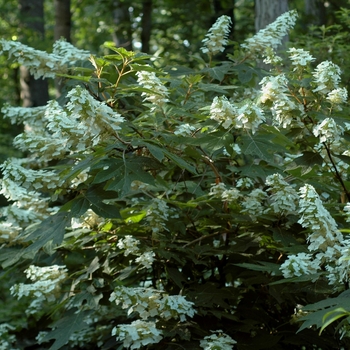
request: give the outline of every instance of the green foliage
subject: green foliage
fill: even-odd
[[[327,63],[325,71],[304,52],[298,52],[307,63],[300,63],[290,50],[284,62],[277,60],[274,52],[261,52],[262,57],[276,58],[268,73],[256,65],[257,53],[237,46],[237,52],[225,62],[196,54],[188,66],[170,65],[161,70],[155,67],[150,56],[125,50],[105,43],[106,55],[92,56],[88,62],[75,61],[63,75],[67,90],[58,103],[49,102],[43,114],[33,109],[32,129],[22,138],[31,148],[26,158],[8,160],[3,166],[2,192],[12,203],[2,211],[4,220],[0,226],[0,258],[6,290],[11,289],[12,301],[1,315],[5,323],[13,323],[9,314],[14,310],[23,317],[0,335],[15,348],[39,345],[51,349],[120,349],[124,348],[167,349],[199,349],[206,341],[233,345],[239,349],[288,349],[321,347],[331,349],[349,346],[349,332],[347,227],[349,218],[345,204],[350,201],[348,186],[349,110],[336,66]],[[20,108],[14,118],[21,121],[26,113]],[[9,277],[15,269],[19,278]]]

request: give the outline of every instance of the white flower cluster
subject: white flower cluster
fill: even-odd
[[[144,266],[146,268],[151,268],[154,261],[155,255],[156,254],[152,251],[148,251],[144,252],[135,259],[135,262],[140,264]]]
[[[315,190],[311,185],[304,185],[300,190],[299,213],[301,217],[298,222],[305,228],[308,228],[312,232],[308,238],[310,251],[321,251],[326,252],[328,248],[333,246],[339,242],[343,242],[343,237],[341,233],[338,229],[335,221],[328,211],[325,209],[319,196]]]
[[[151,228],[152,232],[156,234],[163,231],[169,231],[166,225],[166,221],[170,218],[177,218],[178,216],[174,208],[169,208],[166,201],[159,198],[153,198],[150,203],[144,210],[146,211],[146,220]]]
[[[54,52],[51,54],[44,51],[33,49],[33,48],[16,41],[9,41],[2,39],[0,41],[0,54],[8,53],[9,58],[13,57],[16,61],[19,64],[27,67],[35,79],[41,78],[53,78],[60,73],[66,73],[68,65],[79,59],[87,59],[90,55],[85,51],[76,49],[75,47],[63,41],[57,41],[54,46]]]
[[[263,215],[266,209],[265,203],[268,197],[267,193],[262,190],[258,188],[251,191],[248,196],[246,196],[242,202],[242,208],[241,212],[245,214],[247,214],[254,220],[259,216]]]
[[[233,347],[237,342],[221,330],[217,330],[211,332],[215,334],[213,334],[209,336],[207,336],[202,340],[200,342],[200,347],[204,349],[205,350],[224,350],[233,349]]]
[[[118,306],[120,303],[123,309],[128,309],[127,314],[138,313],[141,319],[145,320],[151,317],[159,317],[165,320],[174,319],[180,319],[180,322],[185,322],[187,317],[193,317],[195,313],[195,309],[193,307],[193,303],[186,300],[186,298],[180,295],[173,295],[169,296],[162,291],[149,288],[136,287],[134,288],[119,286],[114,291],[109,298],[110,302],[115,302]]]
[[[182,124],[178,126],[177,126],[174,132],[175,135],[186,136],[188,136],[192,134],[196,129],[195,127],[187,123],[183,124]]]
[[[286,260],[281,266],[280,268],[283,274],[284,278],[300,277],[306,275],[314,274],[321,269],[320,265],[320,261],[314,258],[312,254],[306,253],[299,253],[296,255],[290,255]]]
[[[169,296],[162,291],[149,288],[131,288],[119,286],[112,293],[109,300],[117,305],[121,305],[122,309],[128,309],[126,314],[130,315],[134,313],[138,313],[141,319],[133,322],[129,325],[125,324],[119,325],[112,330],[112,335],[118,335],[117,340],[123,341],[124,346],[133,349],[137,349],[143,345],[158,343],[162,337],[162,332],[156,328],[155,322],[148,321],[149,318],[159,317],[165,320],[174,319],[178,319],[182,322],[186,321],[187,317],[193,317],[196,312],[193,307],[193,303],[186,300],[185,297],[178,295]]]
[[[288,34],[290,29],[294,27],[298,15],[296,11],[292,10],[283,14],[277,18],[274,22],[270,24],[265,28],[261,30],[254,36],[245,40],[241,47],[247,50],[250,55],[257,56],[265,56],[268,50],[271,49],[275,50],[282,43],[282,39]]]
[[[217,183],[219,184],[212,184],[212,185],[209,192],[209,196],[211,196],[223,200],[221,201],[233,202],[237,201],[241,196],[240,191],[236,188],[231,188],[227,189],[225,184],[221,182]]]
[[[330,285],[338,286],[345,282],[349,282],[350,262],[348,258],[350,252],[349,247],[350,241],[344,239],[342,234],[338,229],[335,221],[328,211],[324,207],[320,198],[314,188],[310,185],[305,185],[300,190],[299,213],[301,217],[298,222],[305,228],[311,232],[308,237],[308,249],[311,253],[300,253],[296,255],[290,255],[280,268],[285,278],[290,277],[312,274],[324,268],[327,272],[326,276]]]
[[[46,110],[46,106],[30,107],[31,108],[23,107],[15,107],[8,105],[10,104],[6,104],[0,109],[6,119],[7,117],[12,124],[16,124],[23,123],[26,125],[30,124],[30,128],[42,128],[44,124],[43,123],[44,115]]]
[[[250,189],[254,186],[254,182],[248,177],[242,177],[237,180],[236,187],[242,189],[242,190],[246,189]]]
[[[64,39],[61,39],[54,42],[53,47],[53,54],[54,54],[60,57],[64,63],[73,63],[79,60],[88,60],[90,56],[90,52],[85,50],[79,49],[74,46],[70,43],[68,42]]]
[[[128,256],[129,254],[138,255],[139,251],[138,245],[140,242],[132,236],[131,235],[127,235],[123,238],[118,240],[117,245],[118,248],[122,250],[124,250],[124,256]]]
[[[72,218],[71,223],[71,228],[74,229],[81,229],[81,228],[90,230],[90,229],[100,225],[105,222],[105,220],[99,216],[93,211],[89,208],[81,217],[77,218]]]
[[[0,209],[1,215],[6,218],[6,222],[0,223],[0,239],[6,241],[12,242],[22,230],[21,226],[31,224],[42,220],[58,209],[54,207],[49,208],[49,197],[45,197],[44,192],[49,191],[56,188],[61,181],[56,173],[46,170],[34,170],[30,168],[33,166],[31,159],[22,159],[8,158],[0,167],[3,177],[0,183],[0,193],[13,203]]]
[[[0,225],[0,243],[11,243],[15,241],[22,229],[16,222],[11,222],[7,220],[6,222],[1,222]],[[2,212],[1,214],[5,216],[4,214],[6,213]]]
[[[230,103],[226,96],[222,96],[220,97],[216,96],[213,101],[210,107],[210,118],[220,123],[222,123],[222,126],[226,129],[227,129],[234,123],[234,119],[237,114],[237,110],[235,106]]]
[[[264,112],[260,107],[255,104],[251,102],[246,100],[242,102],[240,107],[234,105],[228,100],[226,96],[217,97],[216,95],[210,107],[210,118],[222,124],[223,128],[227,129],[232,126],[239,129],[242,128],[242,129],[251,130],[254,135],[259,125],[263,123],[265,120]]]
[[[70,100],[66,107],[68,114],[66,118],[61,115],[48,113],[47,118],[49,122],[47,127],[52,132],[54,137],[56,131],[58,137],[63,136],[69,136],[69,140],[73,139],[77,150],[83,150],[96,145],[103,140],[107,135],[109,136],[120,129],[120,124],[125,121],[122,116],[104,103],[97,100],[89,94],[87,90],[79,86],[77,86],[66,95]]]
[[[339,83],[341,79],[340,74],[341,76],[341,70],[339,66],[330,61],[324,61],[317,65],[313,73],[313,77],[314,77],[313,81],[316,87],[313,91],[318,92],[322,94],[326,94],[333,90],[338,88]]]
[[[27,278],[34,282],[30,284],[19,283],[13,286],[10,289],[11,294],[15,296],[19,299],[23,297],[31,297],[31,302],[25,313],[34,314],[39,312],[45,302],[54,302],[59,295],[63,281],[67,278],[67,270],[65,266],[54,265],[47,267],[39,267],[32,265],[27,269],[25,270]]]
[[[19,159],[15,158],[10,158],[0,165],[0,169],[2,170],[3,178],[4,181],[11,181],[24,188],[30,191],[43,191],[55,189],[61,181],[59,177],[55,172],[47,170],[34,170],[29,167],[24,167],[26,160]]]
[[[313,129],[313,133],[316,137],[320,137],[319,138],[320,143],[324,143],[331,144],[340,141],[342,135],[344,131],[344,129],[339,125],[335,122],[333,118],[325,118],[323,121],[318,123]]]
[[[290,54],[289,57],[292,62],[292,64],[294,67],[293,71],[301,71],[306,67],[312,62],[316,59],[309,53],[309,52],[302,49],[297,49],[293,47],[294,48],[290,48],[287,52]]]
[[[1,323],[0,326],[0,350],[10,350],[8,349],[15,350],[19,350],[19,349],[14,347],[15,342],[16,344],[16,339],[15,335],[13,335],[9,334],[9,331],[12,331],[16,329],[8,323]]]
[[[6,222],[0,223],[0,239],[5,241],[12,242],[18,235],[22,231],[22,227],[42,220],[58,209],[54,207],[50,208],[48,204],[50,199],[47,197],[43,197],[42,193],[35,191],[30,191],[9,179],[2,179],[0,183],[1,188],[0,193],[5,196],[8,200],[13,201],[9,206],[1,208],[0,212],[3,217],[6,217]]]
[[[86,90],[79,86],[77,86],[66,95],[70,100],[65,107],[60,106],[56,101],[50,101],[45,108],[44,115],[42,115],[42,109],[37,111],[38,117],[42,118],[43,124],[33,128],[29,128],[15,138],[14,144],[21,150],[33,152],[39,160],[46,161],[59,158],[71,152],[82,151],[88,152],[91,148],[102,142],[113,135],[115,131],[120,129],[120,124],[124,121],[123,117],[105,104],[93,98]],[[28,115],[21,109],[6,108],[5,112],[11,112],[8,116],[17,121],[22,119]],[[17,111],[19,115],[16,116]]]
[[[327,99],[330,103],[336,107],[338,107],[335,109],[341,110],[340,106],[339,105],[343,104],[347,101],[348,97],[348,93],[346,88],[335,88],[334,90],[330,91],[327,95]]]
[[[37,50],[30,47],[19,42],[13,41],[7,41],[1,38],[0,43],[0,54],[8,53],[10,59],[13,56],[17,63],[21,65],[26,66],[35,79],[41,78],[54,78],[57,73],[66,73],[66,68],[60,57],[56,55],[50,54],[45,51]]]
[[[245,100],[242,107],[238,108],[238,114],[235,120],[236,128],[240,128],[248,130],[251,130],[252,134],[256,132],[260,124],[266,121],[265,120],[264,111],[259,107],[255,104],[250,101]]]
[[[276,76],[268,76],[263,78],[260,83],[261,87],[261,93],[260,100],[263,104],[272,102],[272,106],[271,110],[274,118],[273,121],[274,125],[279,126],[286,128],[295,123],[300,123],[300,115],[304,114],[303,107],[301,104],[295,102],[289,95],[288,84],[288,80],[284,74],[281,74]]]
[[[146,251],[142,253],[138,246],[140,242],[132,236],[131,235],[127,235],[123,238],[118,240],[117,245],[118,249],[124,250],[124,256],[128,256],[130,254],[138,256],[135,260],[136,263],[140,263],[142,265],[146,268],[151,268],[154,261],[155,255],[156,254],[152,251]]]
[[[206,38],[202,40],[204,46],[200,48],[203,53],[208,53],[214,55],[224,51],[226,45],[227,45],[228,41],[227,37],[228,37],[230,31],[230,27],[232,23],[231,17],[224,15],[217,19],[213,26],[211,27],[206,35]]]
[[[162,107],[165,103],[169,101],[167,97],[168,97],[169,93],[167,89],[156,75],[155,72],[145,71],[138,71],[136,74],[138,78],[137,79],[138,83],[144,88],[150,91],[142,92],[141,96],[145,96],[144,101],[150,101],[153,106],[150,111],[154,111],[158,107]]]
[[[156,328],[155,322],[149,321],[137,320],[129,324],[121,324],[113,328],[112,332],[112,336],[117,335],[116,339],[123,342],[124,348],[139,349],[144,346],[151,344],[156,344],[160,342],[162,338],[162,332]]]
[[[209,196],[210,196],[221,199],[223,193],[226,189],[226,185],[222,182],[218,182],[220,183],[216,183],[212,184],[209,192]]]
[[[265,182],[269,187],[267,191],[272,193],[269,198],[270,202],[270,207],[275,214],[280,214],[284,215],[295,214],[297,213],[297,208],[299,197],[297,191],[283,179],[282,175],[278,174],[268,175]]]

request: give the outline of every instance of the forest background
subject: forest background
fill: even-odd
[[[6,1],[0,0],[1,13],[0,32],[3,39],[22,42],[37,49],[50,52],[53,42],[63,37],[77,47],[98,56],[108,56],[112,46],[149,54],[155,70],[169,72],[170,68],[186,67],[181,74],[190,76],[203,63],[198,57],[204,36],[219,17],[225,15],[231,18],[232,23],[227,50],[217,55],[215,60],[225,62],[227,53],[233,54],[238,45],[288,10],[298,10],[299,18],[284,45],[302,47],[316,57],[318,62],[329,59],[341,67],[343,84],[347,86],[350,78],[348,50],[350,1],[297,0],[293,1],[218,1],[149,0],[141,1],[91,1],[87,0],[55,1]],[[196,253],[202,258],[187,264],[193,242],[163,240],[175,247],[167,249],[159,247],[158,264],[153,265],[153,272],[158,271],[168,282],[168,293],[183,293],[190,284],[193,302],[200,294],[203,299],[199,303],[203,309],[195,324],[165,325],[165,339],[158,348],[196,348],[193,341],[205,336],[200,329],[207,318],[212,327],[218,319],[225,329],[217,333],[219,338],[225,339],[225,332],[237,340],[237,349],[287,348],[287,343],[293,349],[302,347],[332,349],[348,345],[348,318],[350,310],[344,307],[344,302],[330,302],[334,292],[329,290],[320,276],[290,281],[292,287],[274,283],[281,275],[277,267],[269,262],[272,258],[280,264],[278,254],[295,252],[298,245],[289,235],[288,229],[277,232],[282,224],[278,220],[262,233],[258,243],[248,237],[248,231],[241,235],[247,218],[237,215],[238,224],[229,228],[237,236],[236,247],[229,246],[224,232],[219,253],[212,251],[205,245],[198,245]],[[69,89],[77,82],[72,79],[36,80],[25,67],[3,55],[0,59],[1,94],[0,107],[7,105],[29,107],[44,106],[49,100],[57,98],[59,102],[65,101]],[[60,312],[52,308],[37,319],[23,320],[3,333],[7,340],[17,335],[15,346],[22,349],[37,348],[32,333],[44,329],[47,318],[54,323],[56,334],[46,338],[53,349],[58,348],[59,336],[68,329],[57,321]],[[90,241],[77,234],[75,243],[67,242],[58,255],[74,270],[74,263],[81,276],[80,280],[89,285],[83,266],[91,264],[87,270],[92,273],[100,268],[105,251],[96,248],[102,242],[97,239],[95,248],[101,259],[98,263],[90,256],[74,251],[80,245],[86,245]],[[8,292],[11,286],[23,280],[23,276],[17,280],[9,272],[9,255],[3,250],[3,267],[1,271],[4,309],[0,317],[0,322],[11,322],[10,312],[21,313],[26,306],[13,302]],[[1,115],[0,132],[0,159],[3,163],[10,157],[24,157],[28,155],[12,146],[13,137],[23,132],[23,124],[13,125],[9,119]],[[95,348],[98,343],[103,348],[123,347],[121,331],[118,342],[102,328],[100,334],[90,338],[84,333],[73,341],[73,333],[83,329],[80,325],[71,331],[72,338],[66,348]],[[228,211],[224,207],[215,224],[208,219],[212,209],[221,206],[221,201],[214,203],[215,191],[211,189],[209,205],[199,216],[201,221],[200,234],[217,237],[216,228],[225,225]],[[174,146],[175,154],[162,151],[149,142],[148,149],[157,161],[162,162],[164,154],[184,172],[194,170],[189,164],[197,155],[193,151],[184,152],[185,162],[175,156],[182,153],[180,145]],[[266,67],[258,63],[258,70],[242,67],[235,82],[249,88],[256,86],[254,81]],[[318,172],[304,169],[315,161],[320,168],[322,161],[307,151],[310,159],[304,159],[302,175],[290,170],[289,175],[303,182],[307,176],[314,177]],[[276,164],[262,164],[267,169],[264,174],[256,168],[253,172],[228,168],[233,173],[249,174],[251,180],[256,174],[255,186],[262,186],[262,181]],[[88,302],[99,302],[99,294],[95,291],[100,288],[104,299],[109,290],[98,284],[102,277],[98,277],[89,288]],[[122,273],[130,285],[137,285],[137,278],[147,278],[125,268]],[[298,309],[300,300],[303,305],[321,301],[325,303],[309,310],[322,310],[312,315]],[[116,223],[112,220],[97,229],[98,234],[114,232]],[[169,199],[168,204],[192,211],[190,200],[182,207],[179,200]],[[215,92],[220,95],[225,89],[207,85],[205,92],[212,97]],[[242,292],[233,292],[233,271],[239,277],[235,282],[242,285]],[[70,249],[70,244],[75,245],[73,252],[74,259],[70,260],[62,252]],[[253,220],[246,225],[258,233],[259,222]],[[259,219],[267,228],[273,220],[263,215]],[[207,72],[214,82],[215,66],[213,62],[213,71],[202,69],[200,74]],[[102,163],[95,168],[95,180],[104,169]],[[217,168],[208,159],[208,165],[218,180]],[[87,192],[95,190],[97,184],[86,182]],[[14,261],[15,271],[29,263]],[[194,244],[202,241],[199,232],[194,232]],[[287,149],[292,148],[282,136],[279,141]],[[298,318],[305,316],[301,334],[295,335],[302,323]],[[164,260],[172,262],[163,272],[161,265]],[[67,325],[74,318],[70,312],[65,315]],[[254,306],[242,301],[257,298]],[[137,140],[132,146],[137,155],[139,144]],[[198,199],[196,210],[206,206]],[[124,345],[137,346],[132,341],[124,340]],[[199,75],[187,84],[198,84]],[[40,257],[35,260],[43,264],[49,260]],[[177,183],[175,169],[170,181]],[[204,294],[200,291],[202,284],[208,288]],[[239,308],[236,317],[230,307]],[[171,219],[170,225],[176,225],[176,216]],[[155,332],[152,341],[161,341]],[[5,207],[8,203],[3,196],[1,204]],[[192,340],[187,328],[194,329]],[[260,256],[263,262],[255,260],[255,253]],[[327,179],[326,192],[332,190]],[[218,149],[206,140],[215,153]],[[287,224],[296,225],[296,220],[289,220]],[[317,329],[322,328],[322,338],[318,334]],[[218,68],[219,76],[225,69]],[[341,160],[349,161],[345,154]],[[263,139],[272,135],[262,134]],[[309,289],[308,284],[317,280]],[[129,55],[121,51],[123,58]],[[223,75],[234,74],[230,70]],[[257,157],[253,152],[246,155]],[[347,321],[337,324],[338,319]],[[109,196],[104,189],[101,194]],[[135,226],[139,219],[133,218]],[[187,223],[189,232],[192,223]],[[124,322],[126,317],[118,315]],[[207,302],[208,310],[203,311]],[[108,277],[113,280],[113,272]],[[84,324],[80,318],[77,323]]]

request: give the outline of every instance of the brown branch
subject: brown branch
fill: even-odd
[[[323,142],[323,144],[326,150],[328,156],[331,162],[335,172],[336,176],[340,183],[344,191],[349,202],[350,202],[350,193],[349,193],[337,168],[334,161],[329,148],[326,143],[327,142]]]

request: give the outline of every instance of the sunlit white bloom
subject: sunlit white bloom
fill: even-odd
[[[245,40],[245,41],[241,46],[249,52],[249,54],[256,56],[257,55],[265,55],[266,51],[271,48],[275,50],[282,43],[282,39],[289,33],[290,29],[294,27],[296,20],[298,16],[296,11],[292,10],[283,14],[277,18],[274,22],[270,24],[264,29],[260,30],[257,34],[250,38]]]
[[[290,185],[286,182],[280,174],[269,175],[266,179],[266,183],[269,187],[267,191],[271,192],[270,199],[271,202],[270,207],[274,213],[286,215],[291,214],[296,214],[296,211],[299,198],[297,191]]]
[[[139,263],[145,267],[146,268],[151,268],[154,261],[155,253],[152,251],[149,251],[142,253],[140,256],[135,259],[135,262]]]
[[[327,100],[331,102],[332,104],[337,105],[342,104],[346,102],[348,98],[348,93],[346,88],[338,88],[331,91],[327,94]]]
[[[206,38],[202,40],[204,46],[200,48],[203,53],[209,53],[214,55],[220,52],[223,52],[228,42],[227,38],[229,34],[232,21],[229,16],[223,15],[217,19],[213,26],[211,27],[206,35]]]
[[[229,102],[226,96],[216,97],[218,96],[216,96],[213,101],[210,108],[210,118],[220,123],[222,123],[222,126],[226,129],[227,129],[234,123],[234,119],[238,112],[236,107]]]
[[[255,104],[248,101],[244,101],[246,102],[243,106],[239,108],[237,112],[236,123],[236,128],[242,128],[247,130],[251,130],[252,134],[256,132],[260,124],[266,121],[265,120],[264,111],[259,107]]]
[[[322,122],[318,123],[313,129],[313,134],[317,137],[319,137],[320,143],[326,143],[328,144],[333,143],[339,141],[344,131],[344,129],[339,125],[335,122],[333,118],[325,118]]]
[[[67,148],[73,151],[85,151],[96,145],[105,139],[106,136],[120,129],[120,125],[125,120],[122,116],[107,105],[95,99],[89,94],[87,90],[77,86],[67,94],[69,101],[64,109],[55,101],[49,102],[45,115],[47,122],[47,129],[52,133],[52,137],[59,139],[65,144]]]
[[[319,250],[325,252],[327,247],[331,247],[344,239],[341,233],[338,229],[335,221],[328,211],[324,207],[320,198],[313,186],[307,184],[300,189],[299,213],[301,217],[298,222],[305,228],[309,229],[311,233],[308,237],[309,244],[308,249],[311,251],[317,251]]]
[[[281,94],[278,99],[276,99],[273,103],[271,110],[274,117],[273,122],[274,126],[279,126],[283,128],[287,128],[291,125],[298,125],[302,127],[303,125],[300,120],[300,115],[304,114],[303,106],[295,101],[291,97],[286,94]]]
[[[119,249],[124,250],[124,256],[128,256],[130,254],[137,255],[139,254],[139,250],[138,245],[140,242],[132,236],[131,235],[127,235],[123,238],[118,240],[117,244],[116,244]]]
[[[71,227],[72,229],[76,229],[83,228],[90,229],[96,227],[104,222],[104,219],[99,216],[93,211],[89,208],[81,217],[77,218],[72,218]]]
[[[284,278],[300,277],[300,276],[313,274],[317,273],[317,271],[321,269],[319,261],[315,260],[311,254],[303,253],[299,253],[296,255],[289,255],[285,262],[280,266],[280,270],[282,271]]]
[[[268,101],[274,101],[278,99],[282,93],[284,93],[288,91],[288,80],[284,74],[279,74],[281,75],[273,76],[267,76],[262,79],[259,84],[261,85],[261,93],[260,100],[262,103],[266,103]]]
[[[196,129],[195,127],[187,123],[186,124],[182,124],[176,127],[175,131],[174,132],[175,135],[188,136],[192,134]]]
[[[9,243],[14,241],[22,230],[22,228],[18,225],[12,222],[7,221],[5,222],[0,223],[0,243],[5,243],[3,242]]]
[[[138,78],[137,79],[138,82],[143,88],[150,90],[146,92],[142,92],[141,96],[144,96],[144,101],[148,101],[154,105],[150,110],[153,111],[158,107],[162,107],[165,103],[169,101],[168,98],[169,93],[167,89],[156,75],[155,72],[145,71],[138,71],[136,74]]]
[[[221,330],[217,330],[215,331],[211,331],[212,333],[216,333],[209,336],[204,337],[204,339],[200,341],[200,347],[204,349],[205,350],[224,350],[233,349],[233,347],[237,342]]]
[[[116,339],[123,342],[124,348],[136,349],[140,349],[141,347],[145,347],[150,344],[155,344],[160,342],[162,338],[162,332],[156,328],[155,322],[139,320],[135,320],[130,324],[119,324],[118,327],[114,327],[112,331],[113,336],[117,335]]]
[[[341,79],[340,74],[341,76],[341,70],[339,66],[330,61],[324,61],[317,66],[313,73],[313,77],[314,77],[313,81],[316,87],[313,91],[321,93],[326,94],[333,90],[338,88],[338,85]]]
[[[294,48],[290,48],[287,52],[291,55],[289,57],[292,62],[292,65],[295,66],[293,70],[295,71],[306,66],[315,60],[315,59],[309,52],[302,49],[297,49],[293,47]]]
[[[288,84],[288,80],[284,74],[281,74],[276,76],[268,76],[263,78],[260,83],[261,87],[261,94],[260,99],[261,103],[267,103],[272,102],[271,110],[274,118],[273,120],[273,124],[285,128],[293,124],[300,122],[300,115],[303,114],[303,106],[295,101],[289,94]]]

